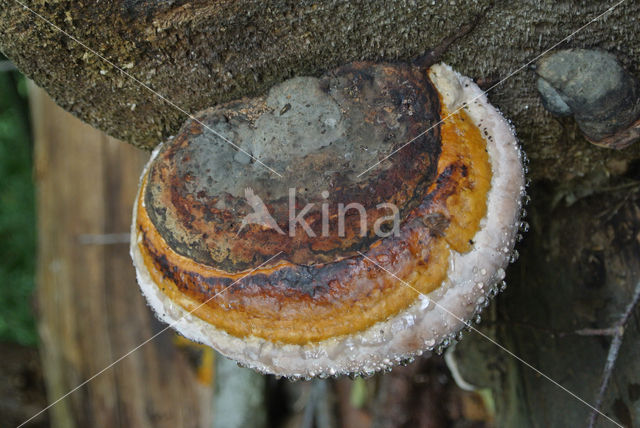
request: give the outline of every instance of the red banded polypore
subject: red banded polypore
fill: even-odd
[[[144,171],[133,215],[131,251],[142,291],[158,317],[190,339],[210,345],[226,356],[259,371],[296,378],[353,373],[370,373],[385,369],[446,342],[482,309],[502,279],[515,244],[524,189],[522,156],[512,129],[472,81],[443,64],[426,69],[407,64],[352,63],[319,77],[294,78],[275,87],[265,96],[228,103],[197,114],[198,121],[188,121],[176,137],[157,148]],[[205,128],[203,123],[232,142],[233,146]],[[261,222],[246,221],[262,209]],[[263,163],[283,174],[277,178]]]

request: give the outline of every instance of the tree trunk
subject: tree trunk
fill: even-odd
[[[439,51],[438,58],[490,91],[489,98],[514,125],[532,162],[531,174],[534,179],[570,180],[592,174],[611,174],[611,163],[640,158],[640,144],[623,154],[590,146],[572,124],[556,120],[542,106],[536,88],[536,75],[526,64],[547,49],[573,47],[596,48],[612,52],[631,73],[640,74],[640,34],[637,30],[640,2],[631,0],[591,2],[527,0],[523,1],[464,0],[454,2],[423,0],[300,1],[276,0],[260,1],[248,0],[226,1],[186,0],[170,1],[121,0],[79,3],[72,0],[21,1],[59,28],[55,28],[13,0],[0,0],[0,50],[66,109],[109,134],[140,147],[149,148],[176,132],[187,119],[185,112],[192,114],[222,102],[262,93],[291,76],[316,75],[354,60],[409,61],[429,51]],[[595,20],[600,15],[616,4],[614,9]],[[61,29],[81,42],[72,41]]]
[[[636,168],[624,179],[603,188],[590,189],[592,194],[574,202],[574,194],[569,195],[556,187],[540,185],[533,191],[530,221],[532,228],[520,249],[523,257],[508,271],[509,287],[492,308],[480,330],[591,405],[602,403],[601,411],[625,427],[639,426],[640,421],[640,311],[638,305],[640,289],[640,177]],[[615,427],[614,423],[597,414],[583,402],[475,333],[469,333],[467,338],[456,346],[455,356],[464,379],[473,384],[493,389],[499,427],[587,427],[595,415],[597,427]],[[610,364],[611,377],[601,399],[599,394],[606,376],[603,372]],[[621,344],[616,359],[611,349],[618,342],[614,334],[620,334]]]

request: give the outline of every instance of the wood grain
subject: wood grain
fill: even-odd
[[[37,307],[41,347],[49,401],[52,402],[164,328],[153,316],[139,291],[125,241],[139,174],[148,154],[107,136],[83,123],[57,106],[42,90],[32,87],[31,98],[35,143],[35,177],[37,185],[38,235]],[[174,332],[167,331],[85,385],[50,409],[53,427],[192,427],[209,425],[209,411],[204,404],[210,401],[211,387],[197,383],[195,371],[184,350],[176,348],[173,342]]]

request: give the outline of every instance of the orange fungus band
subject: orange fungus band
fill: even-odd
[[[146,182],[145,176],[137,203],[137,222],[138,246],[147,269],[159,289],[175,303],[215,327],[237,337],[253,336],[280,343],[301,345],[361,331],[396,314],[412,305],[418,297],[417,293],[360,256],[309,266],[299,265],[283,258],[253,271],[229,272],[195,261],[175,252],[157,231],[146,210],[143,201]],[[431,292],[441,286],[446,279],[451,250],[463,253],[472,249],[474,237],[486,212],[492,172],[483,135],[463,109],[451,116],[442,103],[440,117],[446,118],[440,126],[441,150],[437,165],[437,179],[430,185],[423,202],[404,215],[398,237],[380,238],[362,252],[423,293]]]

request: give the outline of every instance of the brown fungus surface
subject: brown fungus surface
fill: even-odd
[[[134,215],[132,251],[142,289],[154,310],[188,337],[214,346],[224,354],[262,371],[295,377],[378,370],[430,348],[458,330],[482,306],[486,294],[503,275],[517,228],[522,175],[519,151],[512,132],[502,117],[481,97],[464,107],[480,89],[444,65],[428,70],[409,64],[351,63],[317,78],[299,76],[275,87],[264,97],[244,99],[206,110],[155,152],[143,176]],[[452,319],[431,303],[431,299],[451,311]],[[259,221],[246,221],[259,213]]]
[[[434,182],[440,150],[439,102],[437,93],[424,73],[416,67],[354,63],[319,78],[301,77],[292,79],[274,88],[264,97],[243,100],[207,110],[197,116],[200,122],[224,135],[235,147],[197,122],[190,121],[172,142],[161,150],[150,171],[145,198],[151,220],[168,243],[179,253],[196,261],[234,272],[254,267],[281,251],[286,259],[296,264],[310,265],[352,256],[369,247],[376,239],[374,227],[378,219],[389,215],[388,210],[376,208],[381,203],[395,204],[403,217],[422,202],[427,188]],[[243,219],[253,212],[248,195],[256,195],[266,204],[280,229],[247,225],[243,227]],[[296,214],[308,204],[314,205],[303,216],[310,229],[297,225],[293,234],[289,222],[290,190],[295,189]],[[339,206],[353,203],[363,206],[367,213],[366,230],[361,231],[359,211],[351,208],[344,216],[344,233],[340,233]],[[358,175],[380,159],[415,137],[413,142],[388,160],[375,173]],[[322,204],[327,208],[325,234],[322,229]],[[282,177],[278,177],[264,165],[279,171]]]

